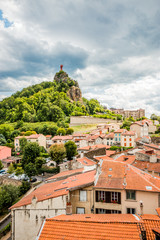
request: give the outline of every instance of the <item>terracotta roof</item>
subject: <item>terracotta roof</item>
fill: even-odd
[[[74,138],[71,136],[68,135],[64,136],[54,136],[52,139],[53,141],[58,140],[72,140]]]
[[[117,152],[116,151],[110,150],[106,150],[106,155],[109,156],[113,155]]]
[[[114,138],[114,133],[113,132],[107,135],[106,136],[105,138]]]
[[[63,179],[68,177],[72,175],[74,175],[78,173],[82,173],[84,170],[84,168],[80,168],[78,169],[70,170],[61,172],[57,174],[52,176],[53,177],[48,177],[50,178],[46,179],[47,181],[60,179],[64,178]]]
[[[82,157],[84,158],[78,158],[77,161],[83,165],[88,166],[92,166],[96,164],[95,162],[91,160],[86,157]]]
[[[7,148],[12,149],[10,147],[4,146],[0,146],[0,151],[3,149]]]
[[[99,161],[102,159],[103,160],[111,160],[109,161],[113,160],[114,162],[114,159],[106,155],[104,156],[98,156],[94,158]]]
[[[74,215],[68,216],[63,215],[50,219],[46,219],[45,223],[38,239],[41,240],[47,240],[45,239],[51,240],[55,239],[60,240],[62,239],[67,240],[76,239],[83,240],[81,239],[92,240],[130,240],[128,239],[140,240],[140,234],[141,232],[139,223],[142,221],[138,221],[133,215],[128,216],[128,215],[123,218],[123,214],[120,215],[116,214],[112,214],[108,215],[104,214],[90,215],[83,214],[79,215],[78,214]]]
[[[151,172],[153,171],[159,173],[160,173],[160,164],[159,162],[153,163],[152,163],[148,161],[146,161],[136,160],[132,165],[142,170],[147,170]]]
[[[29,136],[18,136],[14,139],[26,138],[27,139],[36,139],[40,137],[41,135],[45,137],[43,134],[33,134]]]
[[[103,161],[102,166],[102,170],[101,174],[100,174],[96,185],[95,188],[114,189],[118,189],[137,190],[149,192],[160,192],[160,178],[153,177],[153,176],[149,174],[144,172],[137,168],[131,165],[127,164],[123,162],[113,161],[108,161]]]
[[[89,146],[78,148],[78,150],[89,150],[87,151],[92,150],[102,148],[110,149],[110,146],[101,144],[99,144],[95,145]]]
[[[119,129],[113,132],[116,133],[122,133],[128,130],[124,129]]]
[[[34,191],[29,194],[22,199],[11,207],[11,209],[26,205],[33,203],[32,202],[33,197],[36,197],[38,202],[41,201],[43,201],[51,198],[55,198],[59,196],[66,195],[68,194],[69,190],[75,189],[78,187],[83,186],[87,185],[86,186],[90,185],[94,183],[94,177],[96,172],[94,169],[93,171],[89,171],[78,175],[71,176],[63,180],[49,183],[42,185]]]
[[[120,162],[124,162],[128,164],[132,164],[135,160],[135,155],[122,155],[116,159],[115,160]]]
[[[147,240],[155,240],[155,235],[152,230],[155,228],[160,228],[160,218],[156,215],[148,214],[144,214],[146,215],[142,215],[141,218],[143,221],[144,227],[146,231],[146,234]]]
[[[157,208],[156,210],[160,218],[160,208]]]
[[[127,131],[121,134],[124,136],[135,136],[135,132],[131,131]]]
[[[11,209],[17,208],[23,206],[31,204],[32,202],[33,197],[35,197],[37,198],[37,202],[60,196],[68,194],[68,190],[65,188],[62,189],[58,191],[60,185],[64,180],[56,182],[48,183],[47,183],[41,186],[34,191],[32,192],[28,195],[23,198],[18,202],[11,207]]]

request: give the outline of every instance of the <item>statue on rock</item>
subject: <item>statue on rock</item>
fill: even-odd
[[[63,71],[63,65],[60,65],[60,70]]]

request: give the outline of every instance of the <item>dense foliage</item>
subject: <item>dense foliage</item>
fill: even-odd
[[[73,86],[77,86],[77,82],[73,80],[68,77],[65,81],[62,80],[50,82],[44,82],[25,88],[21,91],[16,92],[16,93],[0,102],[0,122],[2,123],[7,121],[10,122],[15,122],[23,120],[25,122],[35,122],[50,121],[57,122],[61,120],[65,120],[67,116],[74,115],[92,115],[98,112],[104,112],[104,108],[100,105],[98,101],[94,99],[88,100],[83,98],[83,102],[74,102],[69,98],[67,93],[69,89]],[[56,76],[61,76],[61,71]]]

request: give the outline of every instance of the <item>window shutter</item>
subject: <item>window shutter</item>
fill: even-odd
[[[105,195],[106,203],[111,203],[111,192],[105,192],[106,196]]]
[[[118,204],[121,204],[121,192],[118,192]]]
[[[96,191],[96,202],[98,202],[98,191]]]

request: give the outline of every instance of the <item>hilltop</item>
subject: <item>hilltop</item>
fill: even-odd
[[[6,98],[0,102],[0,123],[9,122],[16,122],[20,120],[27,122],[41,122],[50,121],[54,122],[63,121],[68,121],[68,117],[72,115],[74,116],[79,115],[92,115],[98,112],[104,112],[104,109],[97,100],[93,99],[89,100],[82,98],[82,94],[77,81],[70,78],[66,72],[61,70],[55,74],[53,81],[48,82],[44,82],[25,88],[21,91],[17,92],[10,97]]]

